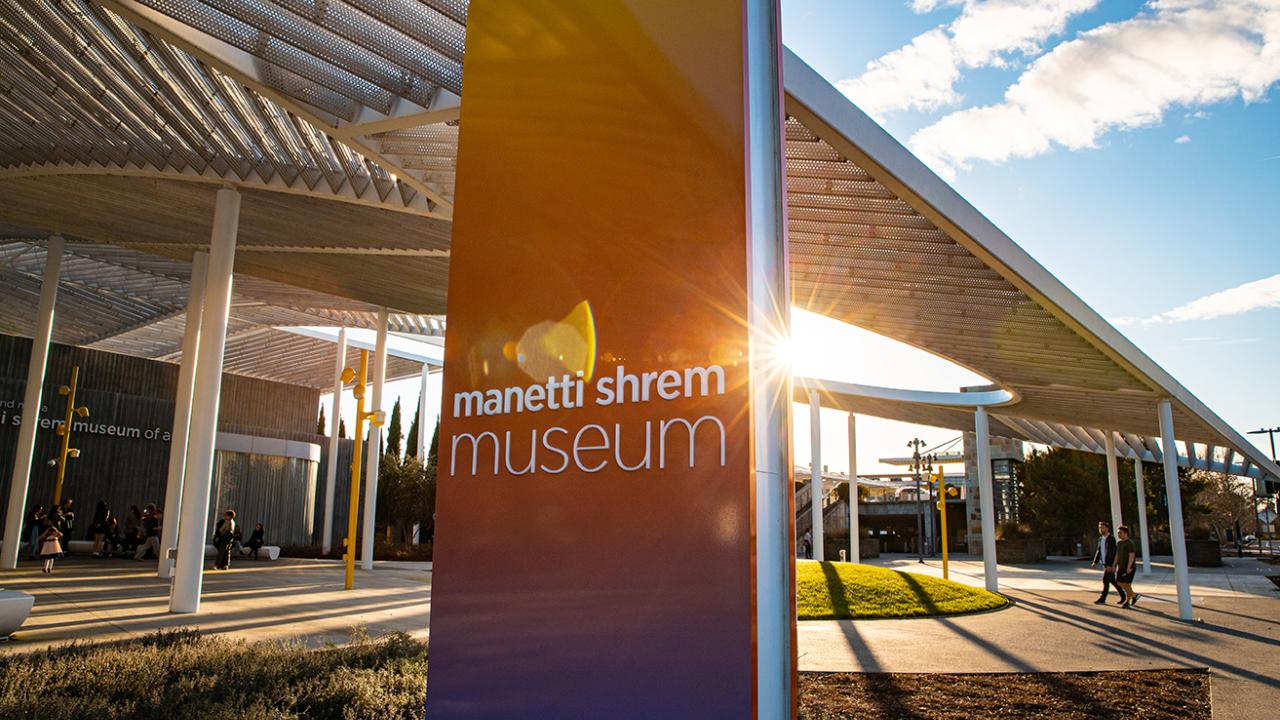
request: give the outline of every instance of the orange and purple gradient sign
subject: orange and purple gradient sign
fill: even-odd
[[[428,711],[433,718],[746,718],[754,716],[753,516],[746,282],[748,272],[743,10],[738,0],[476,0],[470,8],[451,267],[431,624]]]

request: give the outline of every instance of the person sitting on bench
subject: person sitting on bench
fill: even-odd
[[[257,523],[248,541],[245,545],[248,554],[254,559],[259,559],[259,552],[264,544],[264,527],[262,523]]]

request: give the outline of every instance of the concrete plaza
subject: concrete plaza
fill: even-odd
[[[1101,577],[1084,562],[1062,559],[1031,566],[1001,566],[1001,582],[1013,604],[1008,609],[964,617],[857,621],[810,621],[799,624],[800,669],[878,672],[1023,672],[1205,667],[1212,669],[1214,718],[1274,717],[1280,698],[1275,662],[1280,644],[1280,592],[1264,577],[1280,570],[1251,559],[1229,559],[1223,568],[1197,569],[1191,575],[1196,622],[1178,621],[1169,561],[1163,557],[1150,577],[1139,576],[1136,586],[1143,597],[1137,611],[1092,605]],[[205,573],[202,611],[198,616],[167,613],[168,583],[154,577],[154,563],[76,558],[59,562],[53,575],[44,575],[34,562],[3,576],[4,586],[36,596],[33,614],[11,642],[0,644],[0,652],[25,652],[68,642],[125,639],[167,628],[192,627],[250,640],[295,639],[314,646],[350,639],[353,628],[362,627],[371,637],[398,630],[426,638],[431,602],[430,563],[377,563],[373,572],[358,572],[354,591],[343,591],[343,566],[333,561],[287,560],[237,563],[231,571]],[[941,572],[936,558],[920,566],[913,557],[891,556],[873,562],[882,566],[934,575]],[[951,562],[952,579],[981,586],[981,561],[961,557]]]

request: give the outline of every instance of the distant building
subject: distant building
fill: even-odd
[[[997,527],[1003,523],[1020,521],[1019,499],[1025,455],[1022,441],[992,436],[991,441],[991,455],[994,497],[995,523]],[[965,432],[963,443],[966,494],[966,542],[975,552],[981,547],[980,496],[977,459],[977,451],[974,432]]]

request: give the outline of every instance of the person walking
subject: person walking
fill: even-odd
[[[1139,596],[1133,589],[1132,584],[1135,576],[1136,566],[1136,548],[1130,537],[1130,529],[1126,526],[1120,526],[1117,530],[1119,541],[1116,548],[1116,577],[1115,584],[1123,595],[1120,605],[1126,608],[1130,608],[1136,605]]]
[[[1097,567],[1101,561],[1104,569],[1102,594],[1094,603],[1100,605],[1106,602],[1110,587],[1114,585],[1123,602],[1126,596],[1124,590],[1115,584],[1116,578],[1116,542],[1111,533],[1112,528],[1108,522],[1103,521],[1098,523],[1098,530],[1099,536],[1096,550],[1090,567]]]
[[[154,504],[147,504],[143,514],[142,521],[143,543],[139,545],[134,555],[134,560],[143,560],[149,550],[153,550],[157,559],[162,555],[159,543],[160,530],[159,519],[156,513],[156,508]]]
[[[223,517],[215,532],[214,543],[217,550],[217,555],[214,566],[215,569],[225,570],[229,569],[233,542],[237,531],[237,526],[235,520],[235,512],[229,508],[223,513]]]
[[[60,539],[63,535],[54,522],[47,522],[45,528],[39,537],[40,557],[43,561],[43,573],[52,574],[54,560],[62,554]]]

